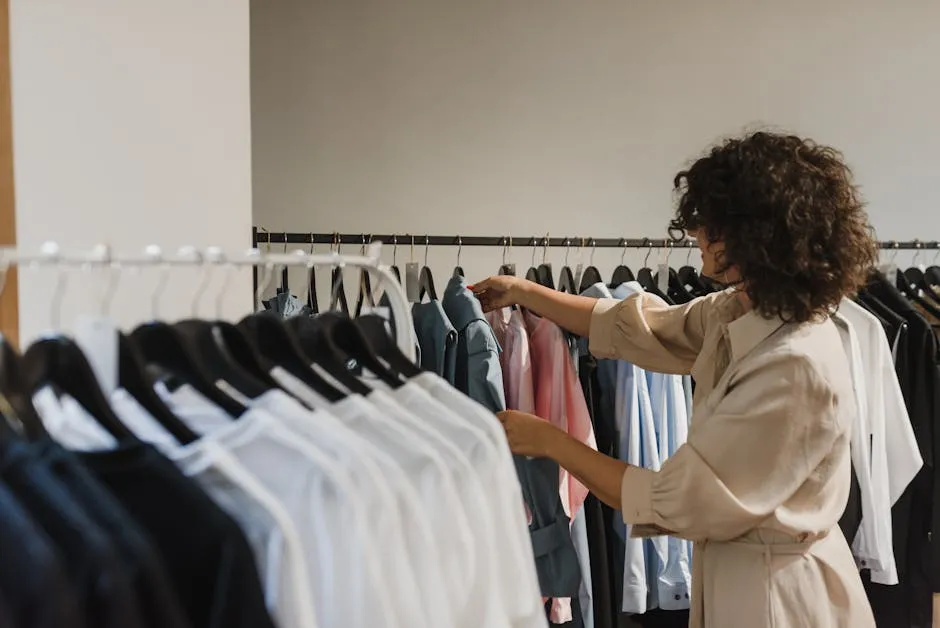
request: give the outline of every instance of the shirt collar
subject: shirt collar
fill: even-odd
[[[752,310],[727,323],[727,333],[731,348],[732,359],[739,360],[745,356],[764,340],[785,324],[780,318],[766,318]]]

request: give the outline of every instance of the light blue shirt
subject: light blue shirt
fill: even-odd
[[[630,385],[637,390],[633,395],[638,407],[637,417],[640,437],[641,466],[655,470],[687,440],[689,413],[682,377],[649,372],[633,367],[635,371],[630,375],[626,368],[618,370],[618,398],[629,398],[625,388]],[[673,537],[654,537],[646,540],[646,559],[648,591],[648,608],[662,608],[666,610],[688,609],[691,578],[690,567],[690,543]],[[618,286],[612,293],[615,298],[625,298],[643,290],[635,281]],[[624,591],[624,610],[630,612],[625,606],[635,604],[637,597],[636,591],[629,591],[625,574]],[[638,563],[638,558],[625,555],[625,562]],[[622,406],[618,403],[618,418]],[[637,464],[629,459],[625,461],[631,464]]]

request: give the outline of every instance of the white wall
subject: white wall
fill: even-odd
[[[67,251],[107,242],[118,252],[139,253],[147,244],[156,243],[171,251],[182,245],[218,245],[237,252],[250,247],[251,187],[249,20],[248,0],[96,0],[90,3],[67,0],[10,0],[14,154],[18,241],[21,248],[37,249],[44,240],[55,240]],[[55,274],[47,271],[24,271],[20,281],[21,336],[24,343],[49,327]],[[158,272],[122,278],[111,312],[122,323],[128,326],[149,317],[151,296]],[[68,325],[80,311],[98,312],[103,276],[78,272],[69,274],[61,320]],[[193,271],[176,271],[162,301],[161,314],[170,318],[188,314],[200,274]],[[249,279],[244,275],[233,280],[224,298],[224,313],[237,316],[251,307]],[[205,314],[213,312],[214,294],[202,305]]]
[[[827,0],[667,2],[536,0],[407,0],[253,0],[252,5],[252,81],[254,222],[271,230],[496,234],[616,237],[661,235],[672,208],[671,182],[674,172],[719,137],[763,124],[787,128],[843,149],[870,201],[870,214],[882,238],[940,238],[940,188],[933,184],[940,157],[940,83],[938,79],[940,4],[935,0]],[[499,261],[498,250],[464,258],[474,274],[494,271]],[[455,252],[432,250],[431,258],[445,273]],[[597,254],[609,269],[620,253]],[[516,262],[528,264],[529,252],[517,251]],[[550,254],[558,264],[564,252]]]

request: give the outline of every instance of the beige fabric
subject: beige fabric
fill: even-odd
[[[692,375],[697,381],[689,440],[655,472],[632,467],[623,475],[622,492],[624,517],[640,535],[664,531],[694,541],[691,628],[869,628],[875,625],[854,559],[837,523],[845,508],[850,484],[849,440],[854,400],[849,368],[837,329],[831,321],[799,326],[746,313],[730,290],[672,308],[652,295],[639,294],[622,301],[600,300],[594,310],[590,336],[591,350],[596,356],[625,359],[651,371]]]

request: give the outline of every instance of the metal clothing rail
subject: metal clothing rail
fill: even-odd
[[[696,242],[690,239],[678,240],[667,238],[614,238],[527,236],[520,237],[507,235],[497,236],[480,236],[401,234],[271,232],[254,226],[252,242],[256,248],[259,244],[274,245],[313,245],[317,244],[340,245],[363,245],[372,242],[382,242],[387,245],[402,246],[514,247],[552,247],[629,248],[693,248]],[[940,241],[924,241],[915,239],[908,241],[882,241],[878,243],[880,248],[894,250],[940,250]]]

